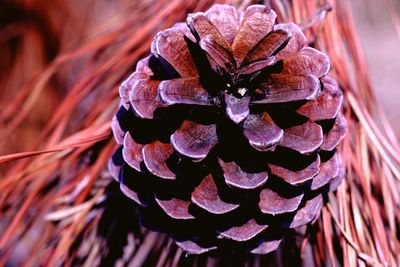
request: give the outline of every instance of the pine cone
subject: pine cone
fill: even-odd
[[[306,39],[300,28],[294,24],[276,24],[276,13],[265,6],[254,5],[241,12],[228,5],[215,5],[205,13],[189,14],[186,24],[180,23],[157,34],[152,44],[151,55],[138,62],[136,70],[120,87],[121,107],[112,122],[113,133],[120,147],[108,165],[114,179],[119,180],[122,192],[139,204],[139,216],[143,225],[154,230],[168,232],[185,251],[196,254],[212,251],[248,251],[255,254],[266,254],[276,249],[287,231],[313,222],[319,217],[324,195],[338,186],[344,176],[343,165],[335,149],[346,132],[345,120],[340,112],[343,96],[336,82],[327,76],[330,65],[328,56],[306,45]]]

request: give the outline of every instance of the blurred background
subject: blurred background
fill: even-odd
[[[398,137],[400,133],[400,106],[399,102],[400,96],[400,36],[400,25],[398,19],[400,12],[400,1],[374,0],[350,0],[356,27],[358,31],[361,44],[364,50],[371,76],[370,76],[377,99],[383,107],[391,124],[396,132]]]

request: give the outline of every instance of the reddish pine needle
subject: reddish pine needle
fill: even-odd
[[[0,222],[0,266],[33,266],[96,265],[109,263],[136,266],[174,266],[185,265],[202,266],[231,265],[242,262],[248,266],[292,266],[294,261],[316,266],[398,266],[400,262],[400,243],[398,238],[400,220],[400,145],[379,104],[375,101],[366,62],[352,17],[349,1],[341,0],[321,1],[317,0],[272,0],[264,2],[273,7],[278,15],[278,21],[304,22],[304,29],[308,39],[313,40],[316,48],[328,54],[331,60],[331,76],[338,80],[345,95],[344,113],[348,123],[349,132],[340,148],[347,171],[346,181],[329,198],[329,203],[323,210],[323,217],[303,235],[297,234],[301,248],[297,254],[289,249],[290,243],[282,245],[276,253],[265,257],[214,258],[188,256],[164,236],[134,226],[133,214],[117,212],[106,208],[108,186],[112,179],[106,170],[107,161],[116,146],[110,137],[110,121],[118,105],[118,86],[134,68],[136,61],[148,53],[152,39],[156,32],[184,19],[189,12],[208,9],[215,2],[232,4],[243,9],[248,5],[259,1],[249,0],[199,0],[121,1],[104,4],[104,1],[19,1],[2,3],[2,14],[20,14],[0,23],[0,79],[5,90],[0,90]],[[391,0],[384,1],[398,33],[400,23]],[[123,253],[116,259],[111,258],[117,241]],[[120,210],[129,209],[129,205],[119,202]],[[126,221],[133,222],[125,229]]]

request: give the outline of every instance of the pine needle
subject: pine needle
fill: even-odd
[[[227,0],[223,1],[206,0],[114,1],[25,1],[3,2],[1,13],[6,19],[0,23],[0,52],[3,57],[0,67],[0,77],[4,90],[0,90],[0,223],[0,266],[59,266],[72,265],[95,266],[103,265],[158,266],[227,266],[241,263],[232,259],[188,256],[164,235],[147,231],[136,224],[133,204],[124,198],[108,173],[107,162],[116,147],[110,135],[110,121],[118,106],[118,86],[132,71],[137,61],[148,53],[153,36],[159,31],[185,19],[187,13],[206,9],[216,2],[232,4],[241,9],[258,1]],[[331,75],[337,79],[345,95],[344,113],[348,123],[349,132],[340,148],[346,166],[347,176],[336,192],[329,195],[329,203],[324,207],[322,217],[300,239],[301,248],[297,254],[281,248],[273,254],[265,256],[249,256],[241,259],[246,266],[292,266],[293,262],[303,262],[303,266],[400,266],[400,243],[398,235],[400,224],[400,146],[395,134],[373,94],[368,69],[348,1],[344,0],[321,1],[317,0],[303,1],[270,0],[265,2],[276,10],[279,21],[302,23],[306,35],[311,44],[331,57]],[[400,21],[390,0],[384,0],[400,39]],[[14,17],[7,14],[19,14]]]

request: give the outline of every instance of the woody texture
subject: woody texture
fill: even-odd
[[[151,46],[151,54],[137,63],[136,70],[120,87],[120,107],[112,122],[114,137],[120,147],[109,162],[109,171],[120,184],[121,191],[138,205],[137,215],[142,225],[152,230],[166,232],[185,251],[190,254],[219,253],[226,251],[241,251],[257,254],[266,254],[276,250],[287,233],[311,224],[318,218],[328,192],[335,190],[345,176],[343,165],[336,148],[346,133],[346,122],[340,111],[344,97],[335,80],[327,76],[330,66],[328,56],[309,46],[301,29],[293,23],[276,24],[276,14],[272,9],[259,5],[249,6],[244,12],[227,5],[215,5],[206,12],[190,14],[186,23],[179,23],[157,34]]]

